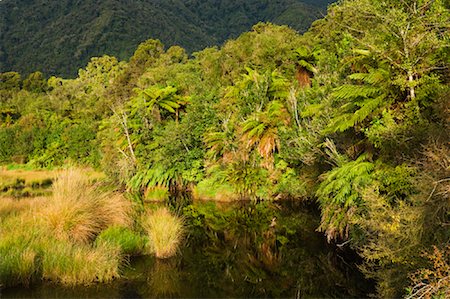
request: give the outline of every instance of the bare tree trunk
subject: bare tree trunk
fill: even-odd
[[[127,123],[126,113],[124,112],[122,112],[122,118],[121,122],[126,136],[129,149],[133,162],[136,162],[136,157],[132,145],[130,137],[128,128]]]
[[[127,122],[127,120],[126,113],[122,111],[120,116],[114,108],[115,107],[110,106],[110,108],[114,114],[118,117],[121,125],[125,133],[126,139],[127,139],[127,143],[130,153],[131,157],[125,154],[123,150],[119,148],[119,151],[128,158],[132,160],[135,164],[137,160],[133,149],[129,132]]]
[[[413,100],[416,98],[415,91],[414,83],[414,79],[412,73],[413,72],[408,72],[408,77],[409,85],[410,85],[409,87],[410,99]]]

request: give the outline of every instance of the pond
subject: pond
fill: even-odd
[[[373,283],[364,279],[357,267],[358,260],[356,255],[350,251],[328,244],[321,233],[316,232],[319,217],[315,209],[298,202],[283,201],[285,202],[241,202],[230,204],[198,203],[172,207],[184,216],[188,230],[185,243],[176,257],[166,260],[157,260],[152,257],[132,257],[123,271],[123,277],[110,284],[103,284],[86,287],[68,288],[48,283],[35,284],[28,288],[10,288],[1,291],[1,298],[196,298],[356,298],[367,297],[373,290]]]

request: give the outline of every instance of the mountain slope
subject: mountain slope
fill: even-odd
[[[85,65],[91,57],[106,54],[114,55],[121,59],[128,58],[139,43],[149,38],[159,38],[166,46],[179,45],[191,52],[221,43],[228,38],[235,37],[259,21],[270,21],[280,24],[287,24],[300,31],[306,30],[313,21],[320,16],[329,1],[269,0],[146,0],[125,1],[117,0],[2,0],[0,4],[0,72],[12,70],[27,73],[38,70],[50,75],[74,76],[79,68]]]

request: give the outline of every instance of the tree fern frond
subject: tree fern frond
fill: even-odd
[[[372,97],[378,95],[380,92],[380,88],[376,87],[369,86],[363,85],[342,85],[334,90],[332,94],[333,97],[340,100],[347,99],[349,100],[354,99],[361,97]]]

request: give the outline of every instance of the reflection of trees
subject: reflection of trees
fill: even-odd
[[[211,204],[186,208],[187,220],[192,226],[193,232],[189,241],[190,247],[184,252],[185,266],[190,273],[195,273],[193,284],[206,285],[220,294],[231,296],[259,296],[278,297],[295,296],[298,289],[302,296],[331,296],[335,297],[363,295],[362,286],[355,286],[354,280],[363,280],[362,276],[356,277],[352,274],[357,270],[344,265],[340,257],[328,248],[322,237],[314,231],[318,224],[311,215],[297,211],[282,212],[277,205],[270,203],[251,203],[238,208],[222,210]]]

